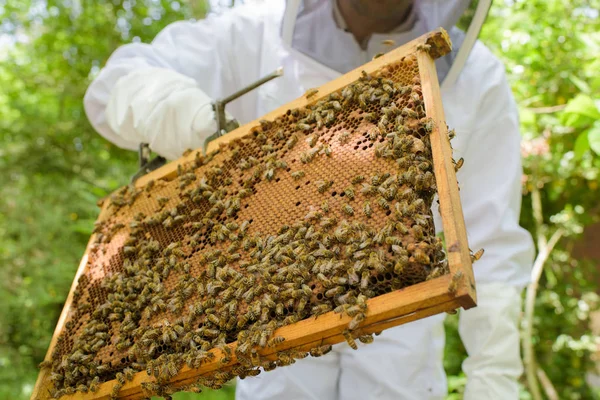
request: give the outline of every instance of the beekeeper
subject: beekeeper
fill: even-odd
[[[174,160],[187,148],[199,148],[216,129],[211,103],[245,86],[283,65],[285,74],[230,104],[227,111],[242,123],[248,122],[355,68],[369,61],[374,55],[391,49],[382,41],[392,39],[398,46],[442,25],[449,31],[454,47],[452,53],[436,61],[447,123],[458,132],[453,144],[456,156],[467,160],[457,176],[471,249],[485,248],[485,255],[475,266],[479,307],[460,313],[459,332],[469,355],[462,365],[467,378],[465,400],[518,399],[517,379],[523,371],[519,351],[520,292],[528,282],[533,246],[529,234],[519,226],[521,169],[517,110],[501,62],[476,38],[491,2],[480,0],[466,34],[453,27],[470,1],[448,0],[330,0],[275,0],[245,5],[197,22],[175,22],[164,29],[151,44],[133,43],[118,48],[89,88],[84,98],[86,114],[97,132],[121,148],[136,150],[143,141],[158,154]],[[338,345],[326,357],[302,359],[295,364],[237,382],[237,399],[416,399],[444,399],[447,387],[442,361],[444,345],[443,314],[384,331],[373,343],[353,352],[347,345]],[[442,224],[434,206],[436,228]]]

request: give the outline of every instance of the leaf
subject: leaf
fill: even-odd
[[[569,75],[569,78],[573,83],[581,92],[585,93],[589,93],[592,91],[591,90],[588,84],[583,80],[574,75],[570,74],[572,75]]]
[[[568,102],[566,107],[563,112],[562,119],[563,124],[576,127],[591,123],[593,121],[600,119],[600,112],[596,106],[595,101],[590,96],[583,94],[579,94]]]
[[[600,121],[596,121],[593,126],[588,132],[588,136],[589,146],[592,150],[592,151],[598,155],[600,155]]]
[[[536,121],[536,115],[530,110],[528,110],[524,108],[520,108],[519,111],[519,119],[521,124],[524,125],[535,125]]]
[[[585,131],[580,134],[579,135],[576,140],[574,146],[574,150],[575,158],[578,159],[582,157],[590,148],[589,137],[588,138],[589,131]]]

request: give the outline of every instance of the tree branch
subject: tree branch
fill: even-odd
[[[556,105],[554,106],[542,107],[526,108],[526,110],[536,114],[547,114],[556,112],[561,111],[565,108],[566,108],[566,104],[561,104],[563,105]]]
[[[539,251],[546,246],[546,239],[544,229],[544,223],[543,218],[541,198],[540,191],[538,187],[534,185],[531,191],[532,199],[532,203],[533,215],[536,229],[537,245]]]
[[[531,277],[531,283],[527,286],[525,306],[525,325],[523,339],[524,361],[528,386],[532,396],[533,400],[542,400],[541,394],[536,376],[536,366],[535,357],[532,339],[533,333],[533,322],[535,303],[539,282],[543,269],[544,265],[557,242],[563,236],[564,232],[560,227],[554,233],[550,239],[546,242],[545,236],[542,241],[539,237],[544,235],[538,231],[538,243],[544,244],[538,248],[538,254],[534,262]],[[535,216],[536,210],[533,211]]]
[[[552,383],[542,368],[538,367],[537,370],[537,376],[541,384],[543,389],[546,396],[549,400],[559,400],[559,397]]]

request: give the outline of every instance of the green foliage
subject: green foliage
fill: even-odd
[[[113,50],[121,44],[134,40],[149,41],[169,22],[206,14],[206,1],[178,1],[152,0],[12,1],[0,0],[0,39],[16,42],[0,52],[0,173],[0,298],[0,398],[27,399],[37,376],[36,364],[43,358],[97,213],[96,200],[127,182],[136,167],[136,154],[116,149],[92,130],[83,112],[82,98],[88,84]],[[599,0],[496,0],[480,38],[506,63],[508,75],[520,108],[525,173],[522,223],[535,235],[549,236],[559,228],[566,233],[546,264],[536,305],[534,337],[537,359],[563,399],[586,399],[595,398],[582,377],[590,367],[589,355],[595,344],[588,327],[589,312],[598,306],[597,285],[600,279],[593,263],[572,258],[571,248],[586,225],[598,219],[598,179],[600,164],[600,57]],[[457,317],[447,318],[446,370],[449,376],[449,399],[461,399],[466,380],[459,367],[466,354],[457,335]],[[534,219],[530,192],[539,190],[542,209],[542,221]],[[235,388],[229,387],[221,391],[208,393],[200,398],[230,399]],[[180,400],[199,398],[189,394],[178,394]],[[524,386],[521,399],[531,398]]]
[[[53,331],[98,212],[95,202],[126,182],[136,169],[136,154],[116,149],[93,131],[84,114],[81,100],[90,80],[117,46],[137,38],[148,42],[168,23],[192,16],[192,12],[201,17],[206,10],[204,2],[195,1],[195,11],[187,4],[164,1],[86,1],[78,2],[48,1],[46,6],[36,0],[15,2],[0,1],[1,33],[5,39],[18,40],[0,62],[0,174],[3,183],[0,188],[0,313],[0,399],[28,399],[37,375],[36,365],[44,358]]]
[[[593,367],[589,356],[598,346],[598,338],[593,338],[589,331],[589,312],[600,306],[597,292],[600,279],[595,262],[574,259],[572,249],[586,225],[598,221],[598,180],[600,168],[600,80],[597,74],[600,64],[600,21],[598,17],[599,1],[522,0],[495,2],[480,38],[505,63],[509,79],[519,106],[523,141],[522,147],[524,171],[523,184],[524,192],[521,221],[537,240],[540,234],[547,238],[559,229],[564,235],[546,263],[535,306],[534,331],[533,339],[538,363],[551,380],[561,399],[583,399],[598,398],[586,384],[583,376]],[[446,367],[450,361],[465,358],[464,350],[455,345],[456,333],[451,319],[447,324],[448,341]],[[449,384],[459,397],[461,380],[456,363],[451,363]],[[540,219],[536,220],[531,192],[539,192],[541,201]],[[522,398],[530,396],[524,387]]]

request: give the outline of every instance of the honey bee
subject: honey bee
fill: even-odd
[[[330,217],[326,218],[324,218],[321,222],[321,226],[322,226],[327,229],[327,228],[331,228],[333,226],[337,223],[337,218],[335,217],[328,218]]]
[[[453,275],[449,283],[448,290],[448,292],[454,295],[456,292],[458,287],[458,283],[459,283],[463,276],[463,272],[462,271],[458,271],[457,273]]]
[[[389,208],[389,204],[387,200],[384,197],[380,196],[377,200],[378,205],[382,208],[386,210],[390,209]]]
[[[474,263],[474,262],[479,260],[483,255],[484,253],[484,249],[482,248],[480,249],[474,253],[471,254],[471,262]]]
[[[363,335],[358,337],[359,341],[366,344],[372,343],[374,340],[373,336],[369,334],[370,335]]]
[[[113,400],[113,399],[115,400],[118,398],[118,394],[124,385],[123,383],[118,382],[113,385],[110,395],[110,399]]]
[[[346,340],[346,341],[348,344],[352,349],[357,350],[358,348],[357,344],[356,343],[349,330],[344,330],[342,333]]]
[[[435,267],[428,275],[426,278],[427,281],[434,279],[443,275],[443,270],[439,267]]]
[[[312,88],[306,91],[304,95],[307,99],[317,94],[319,90],[320,89]]]
[[[463,166],[464,162],[464,158],[461,157],[458,161],[454,164],[455,172],[458,172],[461,167]]]
[[[314,348],[313,347],[310,351],[310,355],[314,357],[319,357],[324,355],[328,353],[332,350],[332,346],[330,345],[323,345],[325,346],[321,346]]]
[[[314,317],[316,318],[320,315],[325,313],[331,311],[332,308],[330,304],[319,304],[321,305],[314,306],[312,309],[312,315],[316,316]]]
[[[309,124],[303,123],[299,123],[297,124],[296,125],[296,129],[302,131],[307,131],[311,129],[311,126]]]
[[[267,342],[268,347],[275,347],[285,341],[285,338],[281,336],[277,336],[272,338]]]
[[[89,388],[90,392],[94,393],[98,391],[99,387],[99,377],[97,376],[95,376],[91,382],[89,386]]]
[[[292,178],[296,180],[301,179],[304,175],[305,177],[305,172],[301,170],[299,171],[295,171],[291,173]]]
[[[417,51],[420,51],[429,52],[431,48],[431,46],[427,44],[420,44],[416,46]]]
[[[317,187],[319,193],[324,193],[330,188],[333,183],[333,181],[318,180],[316,183]]]
[[[318,136],[315,134],[313,134],[308,137],[306,141],[308,141],[307,142],[311,148],[315,146],[317,144]]]
[[[454,138],[456,135],[456,133],[454,129],[450,130],[448,130],[448,134],[449,140],[455,139]]]
[[[338,140],[341,145],[343,145],[347,144],[350,140],[351,135],[350,134],[348,131],[345,131],[341,133],[338,139]]]
[[[342,210],[345,214],[350,215],[354,215],[354,209],[347,203],[343,205]]]
[[[353,188],[351,187],[347,187],[344,192],[347,197],[352,200],[355,198],[355,193]]]

